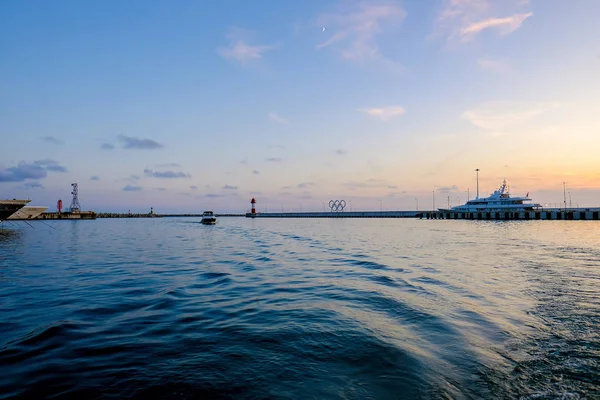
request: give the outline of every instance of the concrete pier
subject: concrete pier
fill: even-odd
[[[422,215],[425,212],[417,211],[366,211],[348,212],[345,211],[341,212],[294,212],[272,213],[258,213],[254,214],[250,213],[246,213],[246,218],[416,218]]]
[[[422,218],[431,219],[458,219],[481,220],[600,220],[600,208],[582,208],[570,209],[548,208],[534,211],[508,212],[457,212],[447,211],[425,212]]]

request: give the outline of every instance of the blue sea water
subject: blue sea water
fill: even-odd
[[[81,398],[390,399],[600,399],[600,224],[593,221],[469,221],[394,219],[253,219],[221,217],[215,226],[202,226],[197,218],[115,219],[88,221],[31,221],[31,227],[17,222],[0,229],[0,398]]]

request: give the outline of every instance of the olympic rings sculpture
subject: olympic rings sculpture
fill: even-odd
[[[332,212],[336,212],[343,211],[346,205],[346,204],[345,200],[330,200],[329,205],[330,209]]]

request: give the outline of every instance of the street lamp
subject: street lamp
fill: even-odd
[[[418,204],[418,200],[416,197],[414,198],[416,202],[416,211],[420,210],[419,209]]]
[[[476,199],[480,198],[479,197],[479,185],[478,174],[480,170],[478,167],[475,171],[476,171],[477,181],[477,194]]]

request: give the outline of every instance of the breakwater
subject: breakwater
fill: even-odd
[[[158,218],[181,217],[202,217],[202,214],[187,213],[181,214],[167,214],[145,213],[141,214],[135,213],[97,213],[97,218]],[[218,217],[243,217],[245,214],[214,214]]]
[[[345,212],[294,212],[272,213],[258,213],[254,214],[250,213],[246,213],[245,216],[249,218],[417,218],[423,215],[424,211],[363,211],[349,212],[343,211]]]
[[[81,211],[79,212],[60,212],[62,213],[54,212],[45,212],[30,220],[49,220],[47,219],[54,220],[93,220],[97,218],[97,213],[90,211]]]

